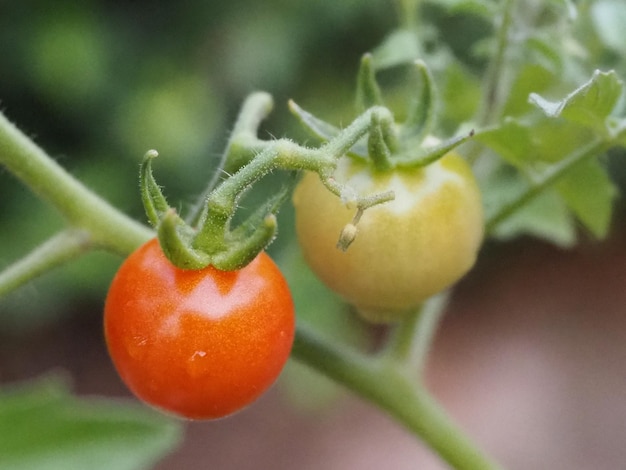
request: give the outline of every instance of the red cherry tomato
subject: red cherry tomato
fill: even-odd
[[[276,380],[289,356],[294,336],[295,322],[293,301],[287,284],[281,272],[268,255],[263,252],[247,266],[238,271],[226,272],[210,267],[200,270],[182,270],[169,263],[155,238],[146,243],[127,258],[114,278],[106,300],[104,322],[107,345],[114,364],[124,382],[142,400],[167,412],[191,419],[211,419],[226,416],[246,406],[262,394]]]

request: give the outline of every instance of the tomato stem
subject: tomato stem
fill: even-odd
[[[496,48],[488,67],[487,72],[487,78],[485,82],[485,90],[483,94],[484,99],[476,121],[482,126],[490,124],[497,117],[498,107],[502,105],[502,99],[505,94],[504,87],[509,85],[503,78],[507,63],[507,51],[509,47],[510,39],[510,31],[513,24],[513,11],[516,0],[505,0],[501,6],[501,14],[495,18],[497,22],[496,29]]]
[[[418,22],[419,7],[422,2],[419,0],[396,0],[396,6],[399,18],[400,24],[405,28],[409,30],[416,30]]]
[[[501,467],[484,456],[453,422],[428,391],[422,382],[407,373],[405,367],[397,367],[390,361],[374,360],[344,346],[327,340],[300,322],[297,328],[296,337],[292,353],[294,357],[345,386],[357,394],[385,410],[399,422],[434,449],[442,459],[456,469],[475,470],[495,470]]]
[[[407,371],[412,371],[421,375],[425,367],[425,362],[431,347],[433,339],[448,304],[449,293],[445,292],[427,300],[422,306],[418,308],[403,321],[395,327],[380,357],[404,365]]]
[[[256,92],[251,94],[245,99],[218,167],[202,193],[191,210],[186,220],[192,226],[196,226],[204,213],[206,201],[209,195],[222,179],[233,174],[269,146],[271,142],[262,140],[257,137],[258,129],[261,123],[269,114],[273,108],[274,104],[272,96],[265,92]]]
[[[92,247],[92,242],[89,233],[83,230],[71,228],[58,233],[43,243],[28,254],[0,272],[0,297],[21,286],[36,277],[54,268],[79,257],[89,251]]]
[[[320,148],[320,151],[323,151],[337,158],[348,152],[352,146],[356,144],[358,140],[366,134],[370,128],[373,114],[377,115],[377,120],[382,121],[393,121],[392,113],[387,108],[379,106],[374,106],[358,117],[336,137]]]
[[[137,246],[154,236],[151,230],[122,213],[87,188],[53,160],[46,153],[0,113],[0,163],[4,166],[43,200],[50,204],[65,217],[70,227],[88,232],[93,247],[100,247],[124,256]]]

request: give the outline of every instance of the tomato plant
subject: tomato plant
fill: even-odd
[[[358,236],[345,252],[337,251],[337,236],[350,221],[354,212],[328,191],[314,172],[306,174],[297,187],[293,198],[296,211],[296,227],[299,241],[306,259],[313,270],[327,285],[357,307],[360,313],[369,320],[384,321],[396,319],[429,297],[454,283],[473,266],[483,237],[483,212],[479,190],[470,168],[461,157],[451,152],[442,159],[425,167],[401,169],[385,172],[376,171],[371,166],[344,156],[334,177],[363,194],[393,190],[396,199],[366,210],[358,223]]]
[[[41,319],[55,321],[57,313],[88,312],[78,291],[94,288],[74,279],[110,279],[114,268],[84,255],[102,251],[129,257],[113,282],[105,312],[106,335],[112,358],[124,381],[144,401],[171,414],[192,418],[213,418],[233,413],[260,395],[277,378],[290,350],[294,359],[336,381],[383,410],[432,449],[451,469],[500,469],[445,413],[425,380],[426,363],[444,365],[447,375],[456,375],[454,364],[427,360],[450,296],[433,294],[450,286],[472,267],[483,238],[504,241],[525,233],[569,248],[584,234],[601,240],[609,235],[617,191],[613,156],[623,155],[626,139],[624,18],[626,6],[616,0],[547,0],[538,2],[470,0],[405,0],[391,8],[378,1],[347,8],[340,2],[308,2],[325,6],[263,5],[263,15],[237,7],[212,11],[208,5],[126,11],[104,1],[102,8],[42,9],[26,14],[23,5],[0,17],[13,44],[1,58],[0,100],[8,115],[0,114],[0,166],[27,186],[39,201],[22,200],[12,208],[10,195],[2,200],[3,247],[23,254],[0,271],[0,297],[54,268],[80,259],[74,271],[62,271],[34,296],[17,294],[0,307],[2,324],[36,325]],[[0,468],[52,467],[85,460],[112,468],[145,468],[175,445],[180,424],[130,405],[101,406],[98,414],[84,413],[83,400],[68,402],[66,389],[54,385],[32,395],[0,391],[0,436]],[[370,320],[397,323],[376,330],[376,345],[354,340],[363,328],[334,297],[294,261],[289,276],[301,317],[294,337],[293,307],[288,287],[263,250],[277,237],[278,212],[299,172],[305,172],[295,195],[298,234],[308,260],[319,276]],[[271,94],[260,91],[248,95],[233,126],[228,121],[234,104],[227,99],[251,88],[270,88],[276,96],[293,96],[327,115],[332,125],[289,101],[288,107],[310,135],[302,141],[281,118],[262,128],[274,104]],[[131,217],[130,193],[137,187],[124,168],[149,148],[160,149],[165,177],[157,184],[150,163],[157,151],[147,151],[140,173],[141,196],[151,228]],[[357,73],[355,111],[344,110],[344,73],[356,50],[366,50]],[[55,153],[109,157],[79,159],[68,173],[28,136],[33,134]],[[162,191],[167,179],[186,195],[172,207]],[[368,9],[377,23],[390,11],[398,11],[398,25],[361,23]],[[292,253],[291,230],[286,229],[275,252]],[[24,377],[31,375],[20,357],[0,341]],[[470,140],[474,143],[460,148],[475,171],[482,195],[466,162],[451,151]],[[212,137],[229,135],[217,160]],[[134,464],[94,458],[94,448],[102,455],[136,460]],[[298,381],[301,398],[318,395],[313,388]],[[58,211],[46,219],[39,200]],[[243,195],[271,173],[252,198]],[[472,292],[495,299],[488,285]],[[305,59],[306,51],[324,59],[322,64]],[[23,345],[47,347],[37,336]],[[426,140],[436,134],[442,141],[433,147]],[[547,462],[530,447],[523,453]],[[186,199],[204,186],[195,202]],[[502,429],[492,428],[500,444]],[[1,367],[3,382],[12,376]],[[126,420],[133,407],[140,413]]]
[[[277,379],[289,355],[294,335],[294,308],[289,289],[279,269],[264,251],[242,270],[226,272],[210,267],[200,270],[182,270],[172,265],[163,254],[157,240],[153,239],[131,254],[122,265],[112,283],[106,300],[104,321],[106,340],[111,357],[122,379],[135,394],[145,402],[171,413],[191,419],[207,419],[223,417],[241,409],[256,399]]]

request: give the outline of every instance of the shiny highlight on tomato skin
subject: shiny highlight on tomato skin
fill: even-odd
[[[237,271],[227,272],[210,267],[199,270],[182,270],[172,265],[164,255],[156,239],[150,241],[131,254],[122,265],[112,282],[105,305],[104,326],[107,345],[112,360],[121,378],[135,395],[147,403],[171,414],[190,419],[213,419],[230,415],[254,401],[275,382],[289,356],[295,332],[294,307],[289,288],[279,269],[265,252],[260,253],[249,265]]]

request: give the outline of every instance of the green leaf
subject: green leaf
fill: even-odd
[[[514,166],[519,168],[524,166],[532,154],[532,147],[531,132],[529,128],[515,120],[511,119],[506,119],[502,125],[482,131],[476,133],[473,139],[486,145],[494,151],[507,162]]]
[[[547,192],[540,195],[521,209],[513,216],[497,228],[496,235],[502,238],[509,238],[514,235],[527,234],[550,241],[559,246],[566,248],[573,246],[576,241],[576,233],[574,224],[569,212],[561,199],[553,192]]]
[[[384,39],[383,41],[372,53],[374,65],[376,69],[383,69],[413,62],[421,56],[420,39],[414,31],[403,29],[397,29]]]
[[[590,16],[593,24],[598,35],[601,40],[607,47],[626,57],[626,42],[624,35],[626,20],[626,3],[622,0],[599,0],[591,3]]]
[[[491,235],[499,239],[508,240],[524,234],[534,236],[548,240],[560,246],[567,247],[572,246],[576,239],[576,235],[574,223],[567,206],[555,191],[549,189],[521,207],[512,215],[495,226],[491,231]],[[481,182],[481,188],[487,221],[528,189],[529,185],[519,172],[507,165],[499,164]]]
[[[532,159],[540,162],[555,163],[560,161],[566,158],[574,152],[588,144],[590,141],[594,140],[594,135],[592,130],[571,122],[555,119],[545,118],[535,123],[529,128],[533,146],[533,150]]]
[[[523,66],[514,81],[507,101],[503,109],[503,116],[520,116],[529,112],[532,108],[528,98],[531,93],[538,93],[543,92],[550,86],[556,76],[547,68],[541,65],[529,63]]]
[[[552,191],[548,191],[538,196],[496,227],[493,233],[496,238],[507,240],[522,235],[529,235],[548,240],[557,245],[565,248],[573,246],[576,240],[576,233],[574,224],[567,207],[560,197]]]
[[[563,57],[563,45],[558,41],[559,37],[557,31],[550,31],[549,33],[543,32],[539,32],[528,38],[525,44],[529,51],[528,65],[532,66],[534,65],[542,67],[551,72],[554,78],[558,77],[558,84],[562,86],[567,83],[567,75],[564,70],[566,58]],[[535,89],[536,92],[540,92],[540,89]]]
[[[616,118],[609,120],[609,126],[611,133],[612,139],[616,145],[626,147],[626,118]]]
[[[474,139],[489,147],[508,163],[526,171],[533,169],[541,171],[545,163],[549,164],[558,162],[565,158],[577,149],[588,143],[593,137],[592,132],[588,129],[574,123],[560,120],[546,118],[530,123],[523,123],[516,119],[508,118],[502,124],[476,133]]]
[[[480,98],[482,94],[482,89],[480,83],[474,75],[473,75],[457,61],[450,61],[443,73],[443,80],[438,81],[439,96],[444,99],[439,113],[442,121],[446,120],[450,122],[455,123],[455,127],[461,122],[469,121],[476,112],[480,102]]]
[[[597,160],[588,160],[572,168],[556,185],[557,189],[568,205],[584,225],[598,238],[602,238],[606,236],[610,225],[612,212],[612,204],[617,194],[617,189]]]
[[[565,119],[594,129],[602,135],[607,135],[606,120],[615,107],[623,92],[623,83],[614,71],[606,72],[596,71],[590,80],[559,102],[552,102],[534,93],[529,96],[529,101],[543,111],[548,117],[553,118],[561,117]]]
[[[38,470],[110,470],[129,470],[149,468],[177,445],[181,437],[181,430],[178,424],[143,407],[122,404],[102,399],[77,399],[71,396],[65,386],[58,380],[46,379],[32,384],[24,385],[17,389],[1,392],[0,398],[0,469]]]

